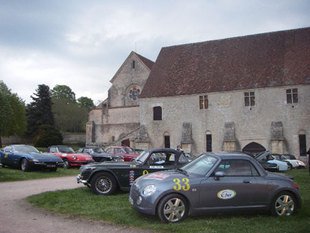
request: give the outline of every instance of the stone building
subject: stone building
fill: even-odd
[[[275,153],[291,153],[304,158],[306,149],[310,147],[310,28],[283,31],[182,45],[162,48],[140,96],[140,125],[139,133],[135,140],[135,146],[140,148],[163,147],[175,147],[180,144],[184,150],[196,154],[205,151],[241,151],[256,152],[267,149]]]
[[[154,63],[150,60],[132,51],[127,58],[110,81],[112,84],[108,92],[108,98],[89,113],[89,120],[86,126],[86,145],[102,145],[121,144],[130,146],[133,139],[140,125],[139,110],[139,96],[149,75],[151,69]]]

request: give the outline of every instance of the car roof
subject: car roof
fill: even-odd
[[[249,155],[241,152],[226,152],[222,151],[224,152],[206,152],[203,154],[213,155],[221,158],[222,159],[242,159],[247,158],[252,159],[254,158]]]

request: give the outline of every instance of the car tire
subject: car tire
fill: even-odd
[[[25,172],[29,171],[30,169],[30,165],[27,159],[25,158],[23,158],[20,163],[20,169]]]
[[[297,204],[296,199],[293,194],[292,194],[288,192],[281,192],[275,196],[271,204],[271,214],[275,216],[289,216],[295,213],[297,209]]]
[[[63,167],[66,169],[69,169],[70,167],[69,161],[67,159],[63,159],[63,165],[64,163]]]
[[[113,194],[116,190],[117,188],[117,184],[116,180],[114,176],[108,173],[99,173],[97,174],[96,174],[92,177],[90,182],[92,191],[96,194],[99,195],[109,195]]]
[[[158,205],[157,212],[158,216],[162,222],[167,223],[175,223],[179,222],[183,220],[187,217],[189,209],[189,206],[187,200],[182,196],[178,194],[171,194],[166,196],[161,199]]]

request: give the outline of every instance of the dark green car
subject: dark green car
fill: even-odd
[[[168,148],[162,149],[153,149],[143,152],[135,159],[131,162],[110,162],[94,163],[82,166],[80,169],[80,173],[77,177],[77,182],[88,186],[95,194],[104,195],[110,195],[119,189],[123,191],[129,191],[131,185],[135,179],[143,175],[157,171],[173,169],[180,167],[190,162],[193,159],[182,151],[180,151]]]

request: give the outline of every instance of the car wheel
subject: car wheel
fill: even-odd
[[[157,213],[161,221],[167,223],[174,223],[179,222],[186,218],[188,214],[189,207],[186,200],[183,196],[176,194],[171,194],[166,196],[161,199],[158,206]]]
[[[291,193],[287,192],[282,192],[276,196],[275,197],[273,200],[271,208],[271,211],[272,215],[279,216],[289,216],[293,214],[296,210],[296,200],[295,198]]]
[[[116,178],[115,180],[114,176],[108,173],[99,173],[94,175],[90,182],[92,191],[96,194],[101,195],[108,195],[112,194],[116,191],[117,187]]]
[[[69,169],[70,167],[70,165],[67,159],[65,159],[63,160],[64,168]]]
[[[30,166],[28,160],[24,158],[21,160],[20,166],[21,170],[25,172],[29,171],[30,170]]]

